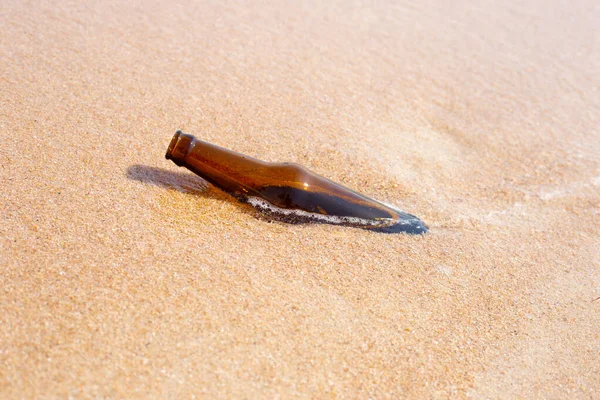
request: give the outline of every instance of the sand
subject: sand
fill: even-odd
[[[595,398],[600,392],[600,299],[600,166],[600,9],[595,1],[469,2],[292,2],[253,3],[176,1],[29,2],[4,0],[0,14],[0,329],[0,398],[465,398]],[[177,128],[210,142],[269,161],[293,161],[358,191],[421,217],[431,228],[425,236],[389,235],[330,225],[290,225],[265,221],[254,211],[163,158],[168,144]]]

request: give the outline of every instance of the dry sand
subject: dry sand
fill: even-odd
[[[461,398],[598,398],[600,391],[600,299],[600,197],[600,10],[597,1],[462,2],[309,2],[249,3],[179,1],[83,2],[3,0],[0,10],[0,398],[192,398],[312,397],[317,398]],[[267,161],[296,161],[323,175],[423,218],[432,229],[426,236],[388,235],[337,226],[271,223],[162,157],[175,129]]]

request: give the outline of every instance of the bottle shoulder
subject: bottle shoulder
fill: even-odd
[[[299,164],[291,162],[282,162],[280,163],[272,163],[269,168],[273,177],[279,179],[284,180],[290,182],[303,182],[308,179],[312,177],[316,177],[317,176],[306,168]]]

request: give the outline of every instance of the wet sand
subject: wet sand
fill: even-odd
[[[600,272],[600,37],[600,10],[594,1],[514,3],[487,1],[474,6],[466,2],[446,6],[441,2],[328,2],[279,2],[268,5],[143,1],[124,4],[108,1],[80,5],[54,1],[27,3],[8,0],[0,12],[0,218],[0,397],[225,398],[290,397],[339,398],[516,398],[593,398],[600,390]],[[268,161],[295,161],[326,177],[422,218],[431,228],[425,236],[389,235],[330,225],[289,225],[265,221],[259,214],[163,158],[168,144],[177,128],[224,147]]]

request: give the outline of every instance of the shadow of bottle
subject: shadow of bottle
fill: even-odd
[[[209,183],[197,176],[190,173],[175,172],[164,169],[141,165],[132,165],[127,170],[126,174],[127,178],[147,184],[156,186],[188,194],[197,195],[207,195],[212,191],[209,187]]]

